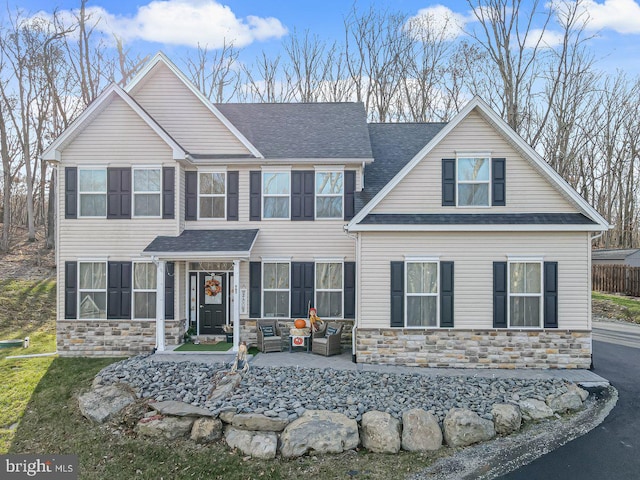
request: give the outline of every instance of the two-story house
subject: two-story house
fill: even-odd
[[[353,332],[353,353],[355,361],[431,366],[490,367],[588,367],[591,359],[590,286],[590,236],[610,226],[480,99],[474,99],[448,124],[368,124],[362,103],[211,104],[165,56],[159,53],[125,89],[112,84],[42,155],[57,166],[58,351],[63,355],[130,354],[178,344],[190,324],[202,335],[222,333],[222,326],[233,324],[235,349],[241,339],[251,342],[256,318],[303,318],[313,305],[321,318],[345,322]]]

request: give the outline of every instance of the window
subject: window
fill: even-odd
[[[201,172],[199,175],[198,190],[199,188],[199,218],[213,218],[222,219],[226,218],[226,173],[222,172]]]
[[[458,206],[490,206],[490,201],[489,195],[490,187],[490,158],[458,158],[457,163],[457,170]]]
[[[107,316],[107,294],[106,290],[107,282],[107,277],[106,262],[79,262],[79,281],[78,285],[79,299],[79,319],[105,319]]]
[[[263,263],[263,315],[265,318],[274,317],[289,317],[289,307],[290,303],[289,296],[289,277],[290,267],[289,263],[281,262],[273,262],[271,263]]]
[[[156,319],[156,296],[157,274],[156,266],[152,263],[141,262],[139,263],[134,263],[133,278],[133,306],[134,318],[139,319]]]
[[[316,305],[318,316],[322,318],[341,318],[343,314],[343,263],[319,263],[315,264],[316,274],[316,282],[315,286],[316,296]]]
[[[509,262],[509,325],[512,327],[540,327],[541,323],[542,303],[542,262]]]
[[[79,204],[80,202],[79,215],[82,217],[106,217],[107,209],[107,170],[103,168],[101,169],[79,169]]]
[[[159,217],[161,214],[161,169],[133,169],[133,176],[134,206],[134,216],[139,217]]]
[[[275,173],[263,173],[263,218],[268,219],[279,218],[290,219],[290,172],[277,172]]]
[[[343,197],[344,189],[343,172],[316,172],[315,186],[316,190],[316,218],[343,218]]]
[[[439,266],[438,262],[428,262],[412,261],[406,263],[405,267],[406,275],[405,284],[406,282],[406,327],[438,327],[438,298],[439,294],[438,273]]]

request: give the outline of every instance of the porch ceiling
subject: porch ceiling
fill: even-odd
[[[177,237],[165,236],[157,236],[143,251],[143,255],[153,256],[161,258],[194,259],[209,258],[213,259],[232,258],[248,258],[258,234],[259,229],[241,229],[237,230],[222,229],[218,230],[185,230]]]

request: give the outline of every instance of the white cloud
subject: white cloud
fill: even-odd
[[[526,48],[534,48],[537,44],[539,48],[553,48],[562,44],[564,40],[564,36],[562,32],[558,32],[550,30],[533,29],[528,33],[525,45]]]
[[[604,0],[603,4],[592,0],[584,0],[579,3],[579,8],[587,14],[589,20],[586,28],[592,30],[599,30],[610,29],[622,34],[640,34],[640,4],[633,0]]]
[[[419,35],[421,27],[433,29],[437,34],[442,34],[442,38],[449,40],[453,40],[465,34],[464,30],[466,25],[474,19],[453,11],[449,8],[440,4],[424,8],[419,10],[415,16],[409,18],[407,25]]]
[[[115,34],[126,41],[140,40],[165,44],[195,47],[199,44],[211,48],[220,48],[225,43],[233,43],[235,47],[241,48],[257,41],[279,38],[287,34],[287,30],[277,18],[250,16],[238,18],[230,8],[213,0],[154,0],[138,8],[134,16],[115,15],[100,7],[90,7],[86,10],[95,19],[100,18],[96,29],[107,35]],[[65,18],[71,18],[75,12],[58,12]],[[46,16],[40,12],[39,16]]]

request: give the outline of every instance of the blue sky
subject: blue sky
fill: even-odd
[[[171,56],[181,56],[198,43],[216,47],[224,37],[235,39],[235,45],[243,47],[242,60],[250,62],[262,48],[270,53],[278,51],[284,38],[295,29],[302,31],[307,29],[329,43],[343,40],[343,20],[354,4],[349,0],[152,0],[123,1],[107,0],[90,0],[87,5],[106,19],[100,26],[106,31],[116,31],[135,52],[146,54],[162,50]],[[618,67],[634,75],[640,72],[640,0],[580,0],[589,19],[588,34],[594,36],[589,41],[589,47],[599,60],[598,66],[607,71],[615,71]],[[426,12],[437,16],[450,15],[470,29],[473,25],[466,1],[392,0],[357,0],[358,9],[365,10],[372,4],[375,8],[402,12],[410,16]],[[49,13],[56,7],[60,12],[77,8],[79,2],[67,0],[20,0],[17,4],[32,14],[42,10]],[[554,43],[553,25],[548,34],[548,41]]]

